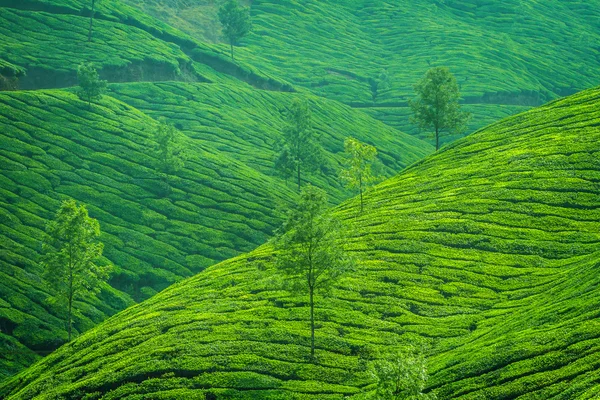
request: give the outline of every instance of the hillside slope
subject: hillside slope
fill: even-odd
[[[91,298],[89,304],[77,304],[83,312],[76,320],[75,329],[83,331],[136,301],[142,300],[182,278],[190,276],[217,262],[255,248],[266,241],[281,221],[282,208],[295,198],[295,190],[273,171],[274,145],[285,122],[283,112],[297,95],[262,91],[243,86],[192,83],[112,84],[110,93],[141,108],[137,109],[108,96],[90,109],[73,94],[61,90],[0,93],[0,162],[3,166],[0,176],[0,228],[0,326],[3,352],[0,358],[0,376],[13,374],[36,355],[19,346],[12,350],[14,339],[31,350],[44,354],[60,345],[67,338],[60,312],[44,302],[50,291],[48,283],[40,279],[39,255],[43,230],[48,219],[52,218],[62,199],[69,197],[88,205],[91,216],[100,220],[106,257],[116,267],[99,300]],[[336,102],[310,97],[315,112],[314,126],[322,135],[328,168],[327,173],[305,175],[306,179],[331,190],[336,203],[349,196],[336,179],[344,138],[353,135],[382,148],[383,173],[389,176],[432,151],[428,145]],[[170,190],[158,175],[153,131],[157,117],[165,116],[181,129],[188,156],[185,168],[169,179]]]
[[[441,399],[591,399],[599,393],[600,299],[600,206],[600,89],[593,89],[510,118],[459,141],[383,183],[367,194],[365,213],[358,214],[356,198],[334,209],[351,230],[348,247],[359,263],[357,271],[340,282],[327,299],[317,299],[317,362],[308,363],[310,337],[306,297],[289,295],[273,268],[274,254],[270,244],[210,268],[113,317],[3,384],[0,395],[10,399],[84,398],[89,399],[144,398],[326,399],[363,398],[374,388],[368,365],[371,360],[384,357],[407,343],[423,346],[429,357],[428,391],[434,390]]]
[[[314,93],[369,110],[372,115],[405,132],[421,135],[408,121],[406,102],[413,94],[413,86],[431,66],[448,66],[457,77],[468,110],[475,113],[469,132],[512,114],[555,98],[598,85],[600,77],[597,66],[600,59],[600,0],[551,0],[540,2],[509,0],[500,2],[491,0],[404,0],[400,1],[370,0],[333,1],[256,0],[250,2],[254,29],[237,50],[238,58],[265,73],[284,77],[298,87],[308,88]],[[221,1],[198,0],[191,2],[143,0],[124,0],[165,20],[192,35],[208,40],[222,41],[216,12]],[[388,78],[388,85],[373,85],[384,70]],[[221,49],[225,52],[226,44],[219,43]]]
[[[0,93],[0,160],[2,164],[0,205],[2,209],[0,239],[0,379],[10,375],[59,346],[66,339],[61,312],[45,302],[51,290],[39,276],[40,237],[48,219],[52,217],[62,199],[70,196],[88,205],[92,216],[100,220],[106,246],[104,262],[112,262],[116,268],[99,298],[76,305],[83,312],[75,318],[76,330],[81,332],[136,301],[143,300],[180,279],[195,274],[207,266],[252,249],[265,242],[281,219],[281,207],[295,198],[293,187],[276,175],[272,168],[274,156],[273,146],[283,128],[285,112],[293,98],[301,96],[312,102],[316,129],[322,134],[327,163],[320,174],[305,176],[310,182],[331,188],[335,204],[349,196],[336,179],[344,137],[352,135],[380,147],[384,175],[389,176],[431,152],[431,147],[342,104],[302,94],[290,94],[295,90],[284,80],[273,78],[242,63],[232,63],[218,48],[203,43],[119,1],[97,2],[92,40],[88,42],[90,2],[85,0],[0,0],[0,90],[63,88],[75,85],[78,64],[93,60],[102,77],[111,83],[108,96],[90,110],[72,94],[73,90]],[[178,127],[191,155],[186,167],[171,179],[172,192],[157,175],[152,130],[160,116]]]
[[[90,2],[83,0],[28,0],[24,1],[0,0],[0,65],[13,64],[27,73],[18,80],[21,89],[62,88],[75,85],[77,81],[76,73],[78,65],[83,62],[94,62],[103,78],[111,82],[151,81],[234,82],[271,90],[294,91],[293,87],[285,81],[268,76],[243,63],[233,63],[215,47],[194,40],[180,31],[118,1],[100,2],[96,5],[92,40],[88,41],[90,21]]]

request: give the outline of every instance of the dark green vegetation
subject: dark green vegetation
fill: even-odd
[[[249,8],[240,6],[237,0],[229,0],[220,8],[218,14],[222,29],[223,34],[229,43],[230,45],[231,59],[234,60],[234,46],[238,45],[239,41],[251,31],[252,25],[249,13]]]
[[[593,399],[599,393],[600,305],[600,207],[600,88],[572,96],[498,123],[453,144],[371,190],[365,198],[365,212],[358,214],[358,198],[341,204],[333,213],[349,226],[348,249],[357,261],[357,271],[339,281],[327,299],[316,306],[316,363],[308,363],[309,337],[307,295],[290,295],[275,272],[272,247],[269,243],[250,253],[216,265],[111,318],[5,383],[0,394],[12,399],[57,398],[115,399],[119,398],[204,399],[207,392],[222,398],[257,399],[359,399],[376,388],[369,366],[371,361],[396,354],[408,343],[427,351],[429,378],[425,392],[435,391],[439,399]]]
[[[317,94],[368,110],[371,115],[405,132],[421,134],[408,123],[407,100],[413,96],[413,87],[430,67],[447,66],[456,76],[468,111],[474,114],[468,132],[496,121],[501,117],[598,84],[600,77],[598,66],[600,59],[600,0],[555,0],[537,1],[511,0],[457,0],[343,1],[253,0],[251,14],[254,28],[236,51],[236,59],[254,66],[264,73],[283,77],[298,86],[307,88]],[[204,0],[187,1],[169,0],[126,0],[196,37],[202,37],[217,42],[220,35],[216,14],[220,1]],[[388,77],[387,89],[376,84],[384,70]],[[228,50],[225,44],[217,44],[223,52]],[[456,135],[445,138],[454,141]]]
[[[344,249],[344,238],[342,234],[340,222],[331,216],[327,209],[328,202],[326,192],[309,184],[302,189],[298,202],[289,212],[279,235],[276,239],[276,267],[284,276],[290,287],[300,293],[308,294],[309,302],[311,339],[310,352],[310,361],[315,362],[315,299],[321,291],[330,289],[336,281],[351,269],[352,264]]]
[[[296,181],[298,193],[301,189],[303,173],[310,172],[317,170],[324,165],[320,136],[313,127],[312,122],[312,111],[308,102],[298,100],[293,102],[287,114],[287,120],[280,139],[276,146],[278,153],[275,160],[274,166],[285,179],[292,178]]]
[[[18,89],[19,78],[22,78],[25,74],[25,70],[12,64],[0,59],[0,90],[14,90]]]
[[[100,79],[97,71],[92,63],[82,63],[78,69],[78,86],[77,93],[80,99],[87,101],[89,109],[91,106],[91,102],[92,100],[96,101],[101,99],[102,95],[106,91],[107,81]]]
[[[413,113],[411,121],[425,131],[429,131],[433,136],[437,152],[440,146],[440,139],[442,135],[461,134],[465,131],[471,115],[463,111],[459,102],[461,96],[455,76],[445,67],[436,67],[427,71],[425,75],[415,86],[415,98],[409,100],[409,105]]]
[[[85,205],[78,205],[73,199],[63,201],[54,219],[47,224],[46,233],[43,239],[41,264],[44,269],[43,278],[50,283],[54,290],[55,296],[49,298],[52,303],[66,310],[65,321],[67,328],[69,342],[72,338],[73,314],[79,312],[74,306],[75,301],[87,299],[100,292],[101,284],[109,277],[110,265],[99,265],[98,260],[102,254],[104,246],[99,240],[100,234],[100,227],[98,221],[89,217]]]
[[[37,351],[52,349],[67,337],[61,320],[43,303],[49,292],[38,265],[39,241],[46,221],[52,217],[61,199],[67,196],[89,205],[90,215],[101,222],[106,257],[116,266],[109,282],[118,292],[106,287],[101,294],[102,301],[93,300],[78,305],[85,317],[75,321],[76,331],[82,331],[131,303],[130,295],[136,300],[144,299],[183,277],[190,276],[207,266],[263,244],[282,220],[281,207],[294,199],[295,193],[273,172],[274,144],[285,121],[278,109],[289,104],[293,95],[242,88],[204,84],[164,84],[112,85],[113,94],[139,106],[146,114],[106,95],[90,109],[74,95],[63,91],[11,92],[0,95],[0,118],[3,170],[0,197],[3,209],[0,293],[4,306],[0,308],[2,331]],[[314,124],[323,134],[328,163],[335,170],[340,164],[343,136],[349,131],[392,151],[387,153],[387,175],[413,162],[431,150],[428,146],[335,102],[312,98],[316,110]],[[183,143],[190,153],[183,169],[171,174],[167,187],[157,169],[160,162],[155,149],[154,132],[156,124],[148,115],[170,117],[177,111],[180,130],[188,136]],[[307,179],[331,190],[336,202],[348,196],[335,177],[316,174]]]
[[[360,210],[363,211],[364,207],[363,192],[370,186],[380,178],[374,174],[372,166],[377,160],[377,149],[373,146],[361,142],[351,137],[347,137],[344,142],[345,157],[346,155],[345,165],[340,174],[340,178],[349,189],[358,189],[360,202]]]
[[[385,173],[388,177],[431,152],[431,147],[342,104],[303,93],[289,93],[291,86],[243,64],[234,64],[217,49],[195,41],[180,32],[117,1],[96,2],[92,42],[88,42],[91,0],[36,0],[24,1],[0,1],[0,62],[2,74],[19,77],[21,89],[76,86],[78,67],[82,63],[93,62],[101,78],[111,83],[102,99],[89,98],[90,106],[76,97],[77,88],[0,94],[0,160],[2,167],[0,203],[2,208],[0,250],[0,378],[11,375],[68,339],[62,315],[44,300],[54,294],[42,277],[39,262],[42,232],[63,199],[70,197],[89,206],[90,215],[101,222],[106,260],[115,266],[108,285],[103,285],[99,296],[76,301],[75,336],[112,314],[216,263],[263,244],[283,220],[282,209],[295,200],[296,193],[273,169],[275,145],[285,124],[285,115],[294,98],[307,101],[313,111],[313,124],[322,139],[324,162],[320,169],[302,178],[327,189],[334,204],[350,196],[337,179],[344,139],[349,133],[384,150]],[[184,167],[169,169],[167,180],[154,135],[159,119],[173,126],[187,153]]]
[[[228,82],[234,77],[257,87],[275,90],[294,91],[290,84],[270,77],[250,66],[231,62],[228,56],[213,47],[193,40],[184,34],[118,1],[104,1],[96,5],[94,24],[94,38],[92,42],[87,41],[89,30],[90,1],[84,0],[30,0],[23,2],[8,0],[0,0],[0,62],[18,66],[28,73],[20,81],[21,89],[60,88],[77,84],[77,66],[84,62],[93,62],[98,69],[102,78],[112,82],[177,80],[175,81]]]

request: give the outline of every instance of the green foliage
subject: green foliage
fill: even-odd
[[[363,211],[363,190],[378,179],[372,172],[372,165],[377,156],[377,149],[373,146],[361,142],[354,138],[348,137],[344,143],[344,149],[347,157],[346,162],[346,167],[341,172],[340,177],[345,183],[347,187],[359,190],[360,204],[360,210]]]
[[[104,245],[98,241],[100,234],[100,227],[98,221],[89,217],[85,205],[78,206],[74,200],[65,200],[61,205],[54,220],[48,223],[42,249],[43,255],[41,262],[44,268],[44,277],[55,289],[56,296],[61,302],[66,303],[67,311],[67,320],[68,340],[71,341],[73,306],[73,302],[100,293],[100,282],[105,281],[108,277],[109,266],[99,265],[97,261],[101,257]]]
[[[281,0],[276,2],[252,2],[252,16],[256,34],[247,36],[244,48],[236,52],[236,59],[247,62],[270,76],[283,76],[296,86],[305,88],[316,94],[357,106],[379,119],[401,130],[426,138],[408,124],[409,109],[405,102],[413,96],[413,86],[429,68],[446,65],[455,72],[466,107],[474,115],[467,132],[473,132],[502,118],[497,108],[512,115],[556,98],[597,85],[600,80],[598,64],[600,33],[596,22],[599,0],[586,0],[530,2],[522,0],[505,0],[502,4],[488,0],[464,0],[416,2],[409,0],[388,1],[374,0],[369,2],[324,0],[314,1]],[[209,33],[202,36],[206,23],[216,12],[209,1],[193,1],[171,7],[156,8],[164,15],[173,16],[167,21],[190,34],[210,41],[213,36]],[[379,89],[374,108],[372,82],[386,67],[390,81],[389,89]],[[446,143],[459,139],[461,135],[446,135],[440,142]],[[144,10],[153,4],[144,0]],[[126,0],[133,4],[140,0]],[[573,68],[581,72],[573,75]]]
[[[311,330],[311,359],[314,359],[315,348],[314,341],[315,330],[314,313],[314,296],[317,291],[330,288],[334,282],[350,269],[351,263],[343,248],[340,223],[327,214],[327,197],[325,192],[308,184],[302,191],[297,206],[289,212],[288,217],[282,228],[281,234],[276,243],[278,251],[277,258],[277,268],[298,285],[295,286],[308,293],[309,299]]]
[[[342,221],[347,233],[344,246],[360,267],[338,280],[315,302],[316,362],[306,362],[312,340],[307,325],[307,294],[284,290],[276,265],[278,254],[271,243],[208,268],[87,331],[72,342],[1,385],[0,397],[16,400],[37,398],[82,398],[86,395],[109,398],[200,398],[209,392],[218,397],[251,400],[363,400],[376,393],[376,380],[367,367],[385,354],[401,354],[407,345],[425,343],[429,378],[423,393],[435,392],[439,399],[591,399],[598,393],[600,281],[597,264],[600,253],[600,212],[598,205],[600,174],[600,89],[593,89],[510,118],[452,144],[375,187],[366,194],[366,203],[376,205],[357,215],[358,198],[341,203],[328,214]],[[27,276],[13,265],[27,262],[28,247],[21,249],[9,242],[31,243],[27,232],[45,221],[37,207],[52,200],[22,186],[19,196],[3,192],[9,217],[3,217],[2,268],[25,280]],[[36,303],[4,289],[6,281],[20,288],[18,280],[7,274],[0,279],[1,299],[17,307],[21,304],[34,308]],[[141,239],[150,227],[139,225],[120,230],[128,235],[106,237],[140,243],[147,248]],[[16,174],[2,180],[2,190],[17,193]],[[130,139],[128,147],[146,149],[149,139],[137,145]],[[12,94],[23,101],[32,101],[32,93]],[[42,158],[39,149],[30,161],[13,158],[24,164]],[[14,206],[8,201],[27,201],[27,209]],[[0,300],[0,313],[5,318],[17,318],[6,312]],[[145,118],[130,126],[148,125],[152,121]],[[131,138],[145,137],[145,131],[133,131]],[[130,93],[146,85],[126,85]],[[168,209],[164,198],[155,209]],[[229,122],[218,113],[210,118]],[[135,153],[135,159],[142,161],[142,151]],[[1,142],[15,147],[14,139]],[[110,109],[117,113],[122,102]],[[253,99],[252,93],[238,98]],[[263,168],[271,168],[268,157]],[[215,107],[223,98],[216,96]],[[123,254],[130,248],[118,247]],[[132,256],[130,262],[143,262]]]
[[[311,120],[312,116],[309,103],[305,100],[301,100],[296,98],[292,103],[287,115],[287,123],[280,140],[278,144],[279,153],[275,161],[275,168],[279,170],[286,179],[295,175],[297,183],[298,191],[300,192],[302,180],[302,171],[314,171],[318,169],[323,160],[323,152],[319,142],[319,137],[313,128]]]
[[[47,353],[68,339],[62,310],[47,306],[45,299],[54,294],[37,262],[40,250],[39,239],[63,198],[68,197],[85,204],[102,226],[105,261],[115,265],[115,269],[97,297],[83,299],[75,303],[78,314],[74,321],[74,331],[84,332],[109,316],[215,263],[253,249],[266,241],[283,221],[283,210],[296,196],[279,177],[273,176],[274,144],[281,134],[278,128],[286,123],[282,112],[298,94],[259,91],[243,85],[168,82],[168,83],[110,84],[110,96],[106,95],[90,111],[70,92],[52,90],[0,93],[1,161],[5,167],[0,175],[0,298],[8,304],[5,308],[0,300],[0,327],[5,320],[7,329],[2,331],[29,351],[21,357],[9,358],[0,350],[0,375],[13,374],[38,357],[33,350]],[[383,173],[388,176],[421,158],[433,150],[426,143],[394,130],[360,112],[333,101],[306,96],[316,105],[312,120],[314,128],[322,132],[322,141],[328,163],[336,165],[342,162],[340,146],[346,132],[351,129],[360,140],[367,140],[382,148],[382,159],[386,161]],[[170,176],[168,184],[157,177],[158,153],[153,129],[161,118],[178,127],[178,141],[187,154],[184,166]],[[338,203],[349,196],[335,176],[314,175],[305,178],[315,185],[329,188],[332,203]],[[27,323],[37,327],[32,330],[23,328]]]
[[[91,102],[94,101],[100,100],[107,87],[107,81],[103,80],[100,80],[98,72],[92,63],[82,63],[78,69],[78,78],[79,88],[77,92],[79,98],[88,102],[88,105],[91,109]]]
[[[410,101],[409,104],[413,112],[412,122],[417,124],[423,129],[433,129],[436,146],[436,151],[439,149],[441,132],[446,132],[452,134],[463,132],[470,117],[468,113],[462,111],[459,103],[460,97],[458,85],[454,76],[447,67],[437,67],[429,70],[421,80],[415,86],[416,98]]]
[[[88,35],[88,42],[92,42],[93,26],[94,18],[96,10],[96,2],[100,0],[89,0],[91,1],[90,14],[90,19]]]
[[[413,348],[403,352],[387,358],[387,359],[374,362],[372,368],[372,373],[376,381],[377,388],[373,398],[377,400],[436,400],[437,396],[433,393],[423,394],[428,378],[426,359],[422,353],[417,353]]]
[[[219,20],[222,26],[224,36],[228,39],[230,45],[232,61],[234,59],[234,55],[233,51],[234,45],[237,45],[240,39],[248,34],[252,28],[252,23],[250,17],[249,9],[240,6],[237,0],[228,0],[219,10],[218,14]]]
[[[183,146],[178,137],[178,133],[174,126],[171,125],[163,120],[160,120],[154,132],[154,136],[156,143],[156,149],[158,161],[157,169],[165,175],[165,180],[168,181],[168,176],[173,174],[180,170],[184,166],[186,157]]]

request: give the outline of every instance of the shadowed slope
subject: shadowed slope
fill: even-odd
[[[309,331],[306,298],[287,293],[273,268],[273,250],[268,244],[251,253],[221,263],[113,317],[6,383],[0,392],[11,399],[50,398],[54,397],[104,399],[153,397],[203,399],[208,391],[222,398],[251,399],[360,399],[373,388],[373,378],[368,372],[369,361],[393,352],[404,343],[422,344],[428,351],[431,377],[428,390],[435,390],[443,398],[481,399],[592,398],[598,391],[598,353],[600,326],[595,320],[600,302],[598,259],[600,252],[600,89],[587,91],[503,121],[458,142],[376,187],[366,197],[366,212],[358,214],[358,200],[347,201],[335,210],[353,232],[347,246],[359,263],[357,272],[341,281],[326,299],[317,299],[317,363],[308,362]]]

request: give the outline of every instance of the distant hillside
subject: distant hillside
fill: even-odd
[[[244,82],[255,87],[274,90],[294,91],[290,84],[259,72],[247,65],[232,62],[217,49],[192,39],[183,33],[118,1],[107,1],[97,2],[92,40],[88,42],[90,2],[83,0],[30,0],[24,1],[0,0],[0,63],[12,63],[27,72],[19,81],[21,89],[60,88],[76,85],[76,69],[81,62],[95,62],[103,78],[113,82],[150,81],[181,81],[220,82],[227,81]]]
[[[297,86],[308,88],[314,93],[361,108],[377,118],[401,130],[422,136],[408,121],[406,103],[413,94],[413,86],[429,67],[447,65],[457,77],[468,110],[475,114],[469,132],[510,115],[555,98],[600,84],[600,0],[549,0],[538,2],[515,0],[467,0],[337,1],[253,0],[250,5],[255,30],[245,39],[237,52],[239,59],[265,73],[283,77]],[[221,40],[216,12],[222,1],[126,0],[192,35],[214,41]],[[384,70],[388,78],[388,85],[374,85]],[[220,43],[220,48],[225,52],[226,44]]]
[[[292,296],[285,290],[273,267],[273,252],[270,244],[210,268],[113,317],[3,384],[0,395],[10,399],[86,398],[91,399],[137,398],[326,399],[362,399],[374,388],[368,362],[388,355],[407,342],[423,346],[428,355],[430,379],[426,391],[435,391],[441,399],[592,399],[600,392],[599,358],[600,260],[600,89],[590,90],[510,118],[455,143],[379,185],[367,195],[365,212],[359,215],[357,199],[345,202],[333,212],[345,221],[352,235],[347,245],[358,263],[358,270],[341,281],[326,299],[317,299],[317,363],[308,362],[310,336],[306,296]]]

